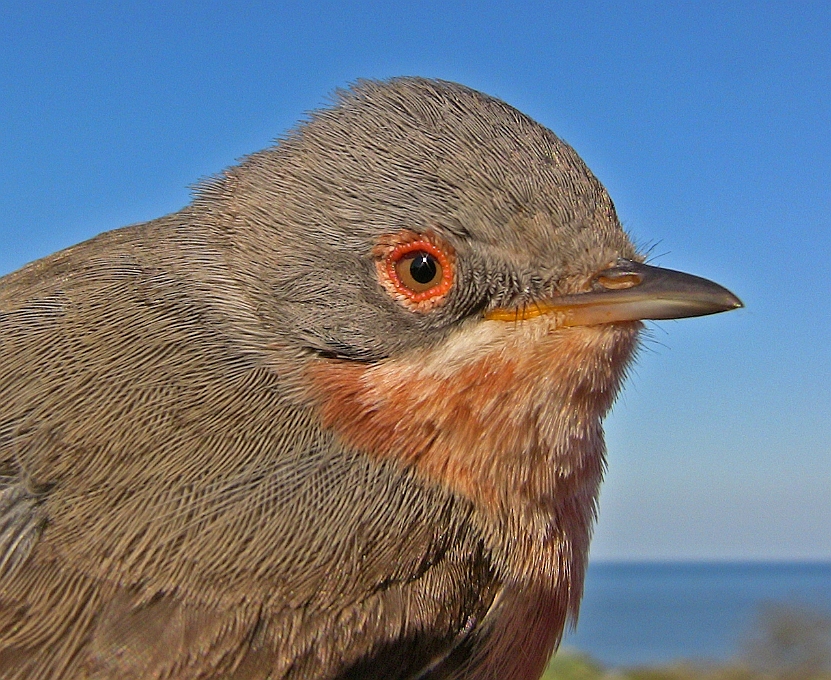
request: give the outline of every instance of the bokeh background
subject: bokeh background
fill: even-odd
[[[310,110],[326,104],[332,91],[361,78],[419,75],[458,81],[501,98],[540,121],[572,144],[610,191],[624,225],[657,264],[713,278],[742,296],[747,308],[719,316],[654,324],[627,388],[607,422],[609,466],[592,553],[592,563],[657,561],[831,561],[831,23],[830,2],[617,2],[613,1],[345,2],[52,2],[0,0],[0,274],[98,233],[177,210],[189,201],[189,187],[280,137]],[[609,621],[632,628],[633,610],[618,602],[628,571],[591,571],[583,620],[577,633],[599,629],[596,639],[610,640]],[[644,592],[664,592],[659,614],[643,612],[648,639],[673,628],[662,616],[684,606],[673,594],[690,574],[676,571],[671,589],[663,572],[649,567],[630,583],[629,604],[645,605]],[[712,589],[675,625],[706,632],[711,625],[696,612],[736,613],[721,570],[710,571]],[[799,572],[819,589],[829,597],[830,570]],[[585,679],[592,675],[580,665],[564,671]],[[782,584],[773,570],[760,579]]]

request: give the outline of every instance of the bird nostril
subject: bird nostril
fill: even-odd
[[[612,273],[608,272],[597,276],[595,282],[605,289],[610,290],[616,290],[632,288],[641,284],[643,279],[642,274],[631,272]]]

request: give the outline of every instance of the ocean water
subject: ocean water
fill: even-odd
[[[738,655],[762,606],[768,603],[780,603],[800,606],[831,615],[831,563],[594,563],[589,567],[581,613],[576,631],[566,635],[562,646],[586,652],[608,667],[659,664],[683,659],[701,661],[723,661]]]

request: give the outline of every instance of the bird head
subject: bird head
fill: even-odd
[[[202,200],[214,210],[225,205],[222,240],[268,334],[271,363],[314,405],[323,424],[349,445],[377,459],[391,459],[472,501],[490,515],[505,517],[524,507],[523,521],[547,530],[565,501],[581,506],[581,520],[588,524],[603,466],[602,418],[613,402],[637,346],[642,320],[701,315],[741,306],[737,298],[720,286],[699,278],[646,265],[621,226],[609,195],[569,145],[512,107],[457,84],[409,78],[363,83],[338,94],[334,106],[317,112],[274,147],[251,156],[203,189]]]

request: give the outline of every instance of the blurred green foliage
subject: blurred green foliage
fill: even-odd
[[[783,604],[768,604],[760,609],[753,627],[742,642],[740,654],[733,660],[719,664],[709,664],[680,661],[668,665],[607,669],[587,654],[564,648],[553,658],[542,680],[831,680],[831,617],[803,607]]]

